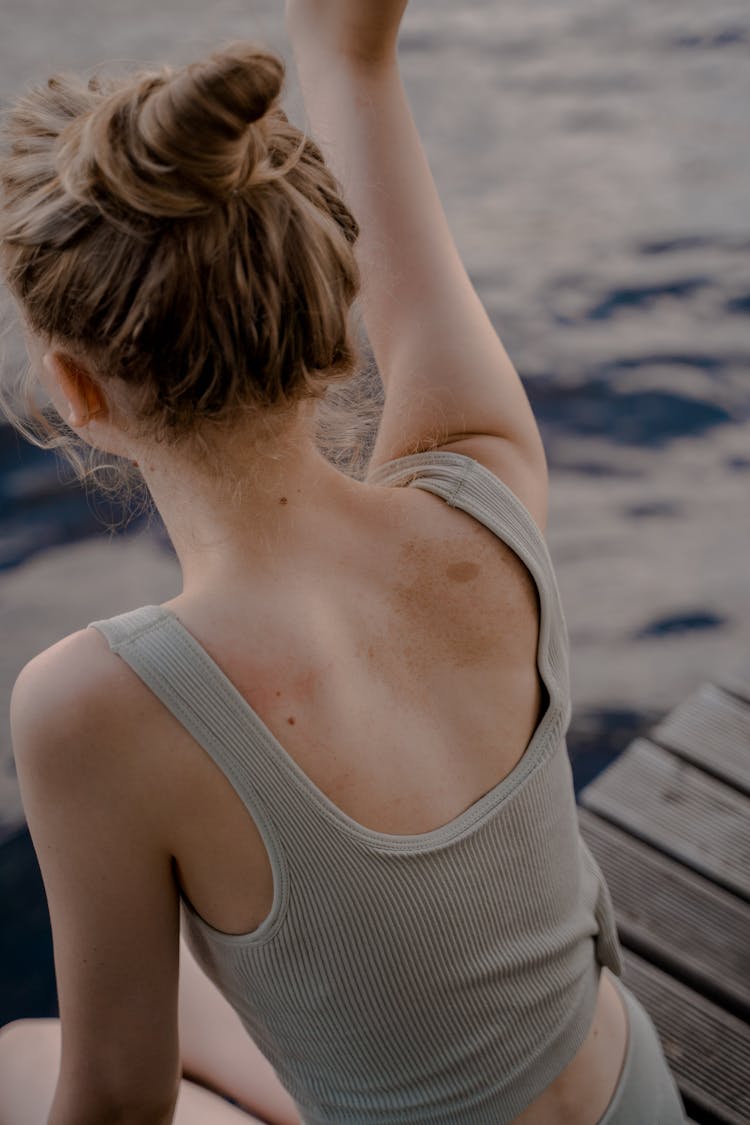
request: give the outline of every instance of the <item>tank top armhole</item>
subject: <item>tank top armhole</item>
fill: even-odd
[[[262,791],[275,783],[273,764],[264,747],[266,732],[251,709],[207,653],[172,613],[157,605],[147,605],[113,617],[88,623],[105,637],[112,651],[122,658],[211,759],[243,802],[261,837],[271,866],[273,881],[273,901],[269,913],[254,930],[244,934],[228,934],[216,929],[200,916],[184,894],[180,891],[181,913],[193,935],[204,934],[225,945],[261,944],[274,936],[285,918],[289,897],[288,863],[277,827]]]
[[[544,534],[527,507],[504,481],[480,462],[466,455],[446,450],[433,450],[405,456],[378,466],[368,479],[369,483],[397,487],[416,486],[439,495],[449,506],[457,508],[481,522],[520,558],[531,575],[537,589],[540,605],[540,630],[539,667],[545,686],[552,697],[549,678],[553,676],[555,692],[567,710],[563,729],[567,729],[572,709],[570,695],[569,640],[565,616],[554,567]]]

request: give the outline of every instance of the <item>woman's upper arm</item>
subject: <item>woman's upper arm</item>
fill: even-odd
[[[117,661],[99,635],[88,629],[64,640],[27,665],[15,685],[11,708],[13,742],[25,810],[43,876],[51,918],[62,1030],[62,1065],[51,1122],[97,1121],[97,1114],[130,1108],[146,1120],[170,1120],[180,1072],[177,1021],[179,910],[170,857],[160,842],[153,798],[127,744],[129,722],[117,722]]]
[[[386,390],[386,403],[372,461],[373,467],[396,457],[474,435],[497,437],[516,445],[530,463],[542,467],[544,456],[541,439],[526,392],[461,262],[412,116],[395,57],[371,66],[305,46],[304,41],[293,45],[310,124],[361,226],[357,254],[363,278],[362,305],[369,338]]]

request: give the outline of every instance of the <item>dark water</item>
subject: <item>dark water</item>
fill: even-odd
[[[7,424],[0,427],[0,571],[15,567],[47,548],[110,532],[127,535],[144,527],[145,519],[136,515],[131,519],[127,506],[112,500],[91,487],[85,487],[72,479],[70,469],[55,453],[32,445]]]
[[[49,918],[42,881],[33,847],[27,829],[22,829],[0,846],[0,1027],[14,1019],[57,1015],[57,1001]]]
[[[748,143],[750,8],[737,0],[555,0],[509,3],[412,0],[402,32],[401,55],[407,87],[449,218],[468,268],[524,381],[542,429],[551,469],[599,477],[654,473],[653,451],[666,462],[675,443],[704,442],[713,446],[726,474],[750,479],[750,334],[750,151]],[[1,50],[0,97],[9,97],[25,83],[66,67],[89,68],[107,59],[190,58],[224,36],[255,36],[285,51],[280,3],[262,0],[245,16],[229,3],[165,2],[158,10],[138,0],[126,8],[68,0],[65,28],[51,20],[52,0],[10,4]],[[81,489],[60,486],[53,458],[25,445],[4,427],[0,431],[0,568],[15,566],[46,546],[96,534],[101,523]],[[623,515],[628,521],[675,517],[678,498],[669,509],[636,505]],[[288,90],[293,116],[303,119],[292,71]]]
[[[574,711],[568,741],[578,789],[702,679],[715,678],[750,650],[750,607],[746,579],[750,539],[750,155],[748,143],[750,11],[745,0],[526,0],[499,5],[493,0],[412,0],[401,42],[404,76],[444,204],[470,274],[525,384],[545,441],[553,490],[548,537],[566,607],[573,661]],[[250,18],[227,0],[207,7],[194,0],[120,6],[68,0],[62,28],[49,0],[11,1],[0,51],[0,97],[57,68],[86,67],[105,59],[175,59],[195,56],[220,38],[252,34],[284,50],[280,5],[271,0],[255,3]],[[104,534],[102,523],[120,523],[123,513],[60,481],[54,455],[31,448],[3,426],[0,430],[0,569],[9,575],[49,547]],[[1,965],[7,967],[0,994],[0,1024],[15,1015],[53,1011],[54,996],[43,900],[27,835],[21,831],[0,848]],[[293,79],[290,75],[291,105],[302,119]]]

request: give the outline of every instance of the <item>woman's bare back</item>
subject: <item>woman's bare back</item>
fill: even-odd
[[[277,576],[277,590],[223,589],[214,601],[177,598],[167,605],[206,649],[316,787],[353,820],[377,831],[409,836],[447,824],[510,773],[519,762],[549,703],[536,665],[540,606],[534,580],[519,557],[475,520],[419,489],[376,489],[368,499],[369,538],[359,530],[355,546],[344,528],[340,542],[321,542],[318,558],[307,560],[303,577]],[[140,682],[133,689],[143,694],[139,733],[169,758],[173,783],[165,794],[165,811],[181,892],[213,928],[238,935],[257,928],[272,908],[273,880],[265,846],[243,803],[214,763]],[[602,974],[597,1008],[588,1037],[570,1065],[521,1116],[518,1124],[595,1125],[615,1089],[626,1045],[626,1018],[619,994],[606,974]]]
[[[371,538],[344,552],[332,541],[321,543],[319,558],[306,560],[306,577],[290,588],[281,576],[274,597],[254,590],[223,591],[213,604],[177,598],[166,604],[206,649],[316,787],[353,820],[376,831],[407,836],[427,832],[450,821],[506,776],[520,759],[547,706],[547,695],[536,668],[539,604],[533,580],[519,558],[477,521],[417,489],[394,489],[382,497],[379,516],[371,521]],[[264,849],[255,830],[248,831],[248,812],[208,756],[187,737],[181,750],[190,789],[173,802],[181,882],[194,907],[216,928],[243,934],[258,925],[272,905],[270,866],[257,852]],[[222,842],[215,854],[233,857],[218,877],[225,893],[218,891],[216,863],[206,856],[208,823],[214,824]],[[187,806],[205,808],[199,826],[183,813]],[[176,722],[156,709],[150,720],[165,726]],[[265,869],[261,890],[256,890],[258,869]]]

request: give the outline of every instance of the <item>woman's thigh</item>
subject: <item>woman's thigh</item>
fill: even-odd
[[[179,1026],[183,1072],[186,1076],[222,1092],[273,1125],[300,1125],[300,1118],[292,1099],[280,1082],[273,1068],[248,1035],[235,1012],[198,966],[182,940],[180,947]]]
[[[260,1119],[234,1106],[205,1088],[188,1080],[182,1080],[175,1113],[172,1125],[254,1125],[264,1125]]]
[[[179,1005],[180,1043],[185,1081],[174,1125],[190,1125],[194,1120],[207,1122],[260,1121],[269,1125],[299,1125],[300,1119],[293,1101],[282,1086],[272,1068],[245,1031],[231,1007],[196,964],[185,943],[181,941]],[[20,1020],[0,1032],[0,1125],[37,1125],[44,1122],[53,1098],[59,1068],[60,1040],[59,1020]],[[219,1091],[248,1108],[245,1113],[203,1087]],[[205,1116],[210,1105],[213,1117]]]
[[[0,1030],[0,1125],[45,1125],[52,1103],[59,1070],[60,1054],[60,1025],[58,1019],[19,1020]],[[184,1079],[181,1083],[173,1125],[265,1125],[260,1119],[242,1111],[208,1090]]]

